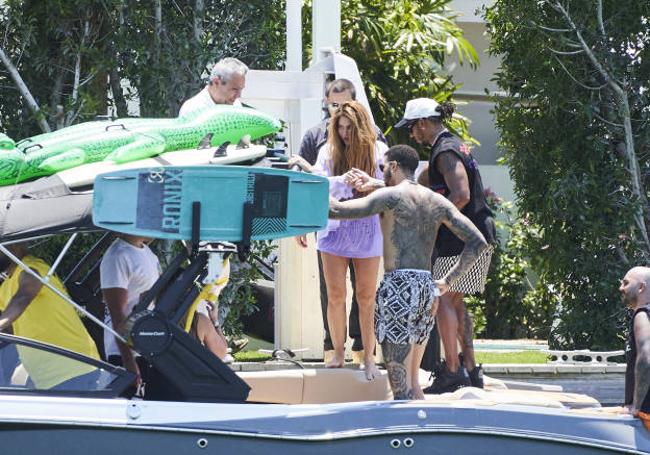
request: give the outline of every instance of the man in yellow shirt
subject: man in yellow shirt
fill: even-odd
[[[0,270],[4,269],[5,279],[0,286],[0,331],[12,330],[13,334],[61,347],[95,359],[99,359],[98,351],[75,309],[71,305],[29,273],[19,267],[0,251]],[[96,371],[93,367],[73,360],[65,361],[63,357],[47,355],[30,348],[19,347],[19,356],[23,365],[35,387],[39,389],[55,388],[71,380]],[[42,260],[30,254],[26,246],[22,244],[15,244],[8,247],[9,251],[24,262],[31,270],[42,277],[47,276],[50,266]],[[64,295],[68,295],[64,285],[57,276],[53,275],[48,278],[49,283]]]

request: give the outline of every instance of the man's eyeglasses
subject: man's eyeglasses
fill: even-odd
[[[406,127],[409,133],[413,133],[412,132],[413,127],[417,124],[418,120],[414,120],[406,125]]]

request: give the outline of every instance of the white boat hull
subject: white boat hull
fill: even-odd
[[[171,403],[100,399],[0,396],[0,431],[3,454],[118,454],[125,455],[151,453],[158,455],[190,453],[284,454],[307,453],[393,453],[397,450],[407,450],[408,454],[425,453],[463,454],[514,453],[539,454],[568,453],[649,453],[650,438],[638,419],[597,410],[584,411],[528,406],[495,404],[485,400],[461,400],[447,403],[420,401],[408,402],[367,402],[321,405],[278,405]]]

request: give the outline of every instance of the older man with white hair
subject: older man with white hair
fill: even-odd
[[[239,99],[245,86],[245,78],[249,68],[237,58],[227,57],[220,60],[212,67],[207,85],[197,94],[184,102],[179,111],[179,117],[195,111],[218,105],[231,105],[239,107],[243,106]],[[239,351],[249,342],[246,338],[230,341],[233,353]],[[251,142],[250,135],[245,135],[240,139],[240,144],[247,145]],[[220,340],[227,341],[220,326],[215,326]],[[221,309],[220,324],[223,323],[227,310]],[[232,362],[232,357],[228,354],[225,359]]]
[[[194,111],[219,104],[223,104],[241,106],[239,99],[245,86],[245,77],[248,71],[248,67],[238,59],[230,57],[222,59],[213,66],[208,84],[195,96],[185,101],[181,107],[179,112],[179,116],[185,115]]]
[[[629,270],[621,281],[619,289],[624,304],[634,312],[626,348],[627,365],[625,387],[625,404],[628,411],[635,416],[640,417],[646,427],[650,427],[650,267],[634,267]]]

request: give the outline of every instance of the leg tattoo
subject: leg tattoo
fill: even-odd
[[[473,349],[473,321],[469,312],[465,307],[464,316],[464,347],[468,349]]]
[[[385,341],[381,345],[389,380],[395,400],[409,399],[413,399],[413,394],[410,385],[407,380],[407,369],[405,362],[411,350],[411,344],[395,344]]]

